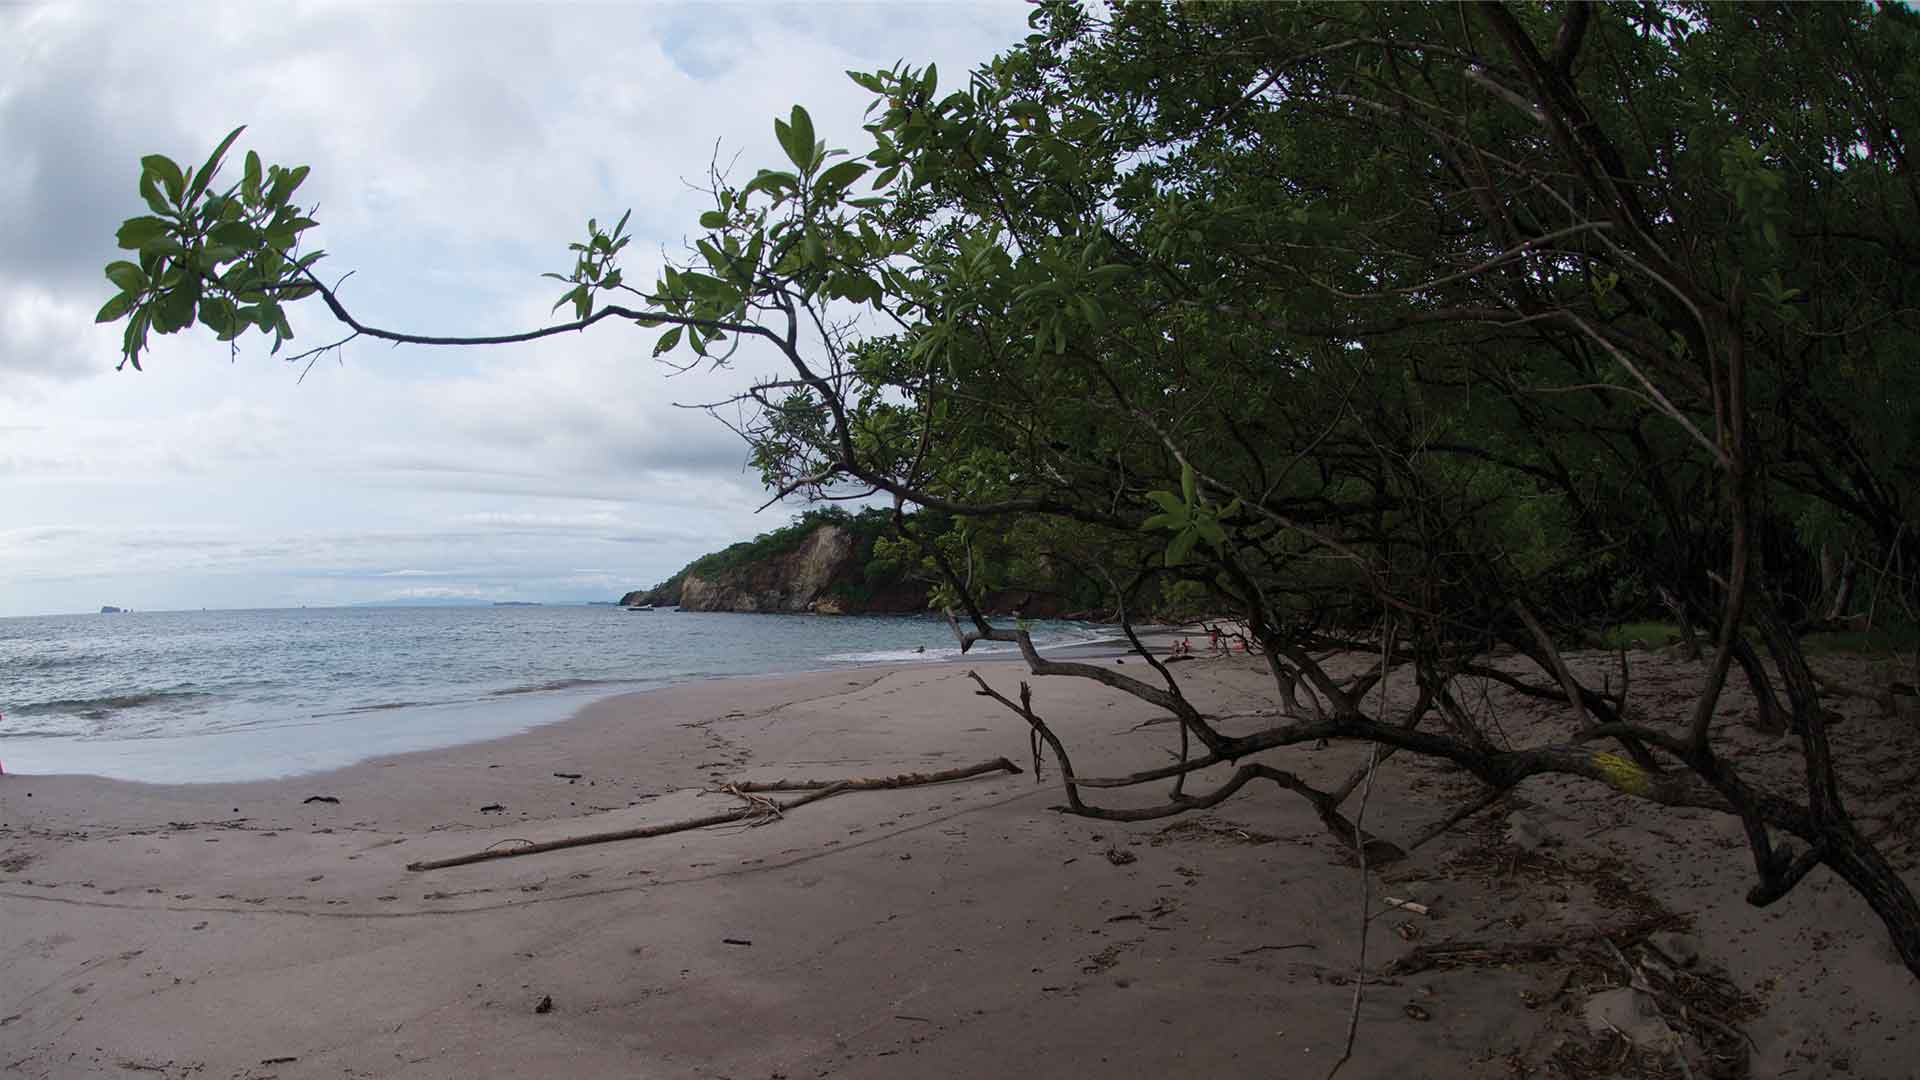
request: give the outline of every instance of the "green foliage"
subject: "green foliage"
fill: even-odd
[[[1619,624],[1608,628],[1598,636],[1600,647],[1610,650],[1633,648],[1636,641],[1640,647],[1661,648],[1680,635],[1680,627],[1676,624],[1660,622],[1634,622]],[[1702,642],[1703,649],[1711,646],[1711,638]]]
[[[1179,496],[1167,491],[1148,491],[1145,496],[1161,510],[1141,523],[1142,530],[1163,530],[1174,534],[1165,551],[1165,563],[1171,567],[1184,563],[1196,544],[1203,541],[1216,550],[1226,550],[1228,542],[1222,519],[1230,519],[1240,511],[1241,503],[1237,497],[1223,509],[1217,511],[1199,496],[1193,467],[1183,464],[1181,472],[1181,492]]]
[[[184,169],[160,153],[143,158],[138,191],[153,213],[125,220],[116,234],[117,245],[138,260],[109,262],[104,273],[118,291],[98,311],[96,322],[124,321],[121,361],[138,369],[151,333],[172,334],[198,324],[230,343],[252,329],[272,336],[274,353],[293,336],[283,308],[316,292],[311,270],[323,253],[299,253],[300,235],[316,224],[291,199],[309,173],[308,167],[263,166],[258,154],[248,151],[241,181],[223,188],[214,186],[229,150],[245,127],[234,128],[197,169]]]
[[[848,152],[800,106],[772,122],[782,158],[738,184],[719,180],[688,255],[643,290],[622,277],[627,222],[588,225],[556,306],[585,321],[619,295],[663,355],[724,364],[741,338],[757,335],[786,356],[792,377],[743,394],[753,463],[771,488],[805,497],[886,492],[945,518],[927,533],[973,594],[1025,589],[1138,608],[1207,601],[1289,626],[1328,627],[1414,611],[1433,644],[1521,636],[1510,603],[1521,598],[1561,630],[1657,614],[1663,589],[1703,614],[1717,607],[1741,525],[1757,586],[1790,611],[1811,602],[1822,543],[1871,565],[1904,565],[1898,601],[1911,607],[1920,552],[1912,461],[1920,454],[1919,263],[1907,132],[1920,130],[1920,20],[1896,5],[1768,9],[1669,4],[1593,8],[1564,63],[1550,55],[1570,19],[1565,5],[1127,4],[1097,11],[1058,0],[1035,5],[1030,36],[947,88],[931,65],[847,74],[872,97],[864,151]],[[209,286],[188,267],[211,260],[259,299],[242,320],[213,304],[211,327],[285,327],[269,309],[311,279],[275,246],[312,223],[284,208],[302,172],[259,169],[229,195],[208,193],[225,145],[196,173],[148,158],[140,185],[159,215],[122,228],[143,261],[108,268],[117,293],[101,317],[129,319],[129,359],[149,328],[177,330]],[[939,576],[919,547],[875,538],[875,565],[915,578]],[[743,564],[800,541],[792,526],[712,557],[712,568]]]
[[[553,311],[570,304],[575,320],[585,320],[591,315],[596,291],[620,288],[623,279],[617,265],[619,256],[630,240],[624,231],[632,211],[625,212],[611,230],[603,230],[595,219],[589,218],[587,225],[588,238],[585,243],[571,243],[568,249],[577,255],[574,269],[566,275],[548,272],[542,276],[573,285],[553,306]],[[672,347],[663,340],[655,351],[656,355]]]

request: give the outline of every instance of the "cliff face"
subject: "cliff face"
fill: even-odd
[[[816,609],[816,604],[837,578],[860,573],[854,557],[856,545],[853,535],[846,529],[826,524],[811,532],[798,549],[786,555],[720,573],[711,579],[689,573],[681,585],[680,606],[689,610],[751,612],[803,612]]]
[[[621,602],[627,605],[677,606],[690,611],[727,611],[749,613],[805,613],[836,614],[917,612],[926,609],[927,587],[911,582],[890,582],[875,588],[866,581],[866,553],[854,532],[829,523],[812,530],[794,551],[705,575],[691,570],[683,577],[652,589],[626,593]]]

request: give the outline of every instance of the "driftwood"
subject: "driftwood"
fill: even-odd
[[[1003,757],[971,766],[931,773],[914,773],[882,778],[858,778],[834,781],[777,781],[769,783],[738,783],[723,789],[733,793],[765,791],[804,790],[808,793],[785,802],[766,799],[751,800],[748,805],[701,817],[629,829],[579,835],[512,848],[494,848],[442,859],[419,861],[406,865],[409,871],[434,870],[490,860],[624,840],[646,838],[778,814],[849,791],[907,788],[969,778],[991,772],[1022,773],[1022,769]]]
[[[837,781],[819,780],[796,781],[784,779],[768,782],[739,782],[727,786],[732,790],[741,792],[812,791],[835,787],[851,790],[879,790],[903,788],[963,779],[994,772],[1022,773],[1021,769],[1005,758],[997,758],[976,765],[933,773],[910,773],[892,777],[846,779]]]

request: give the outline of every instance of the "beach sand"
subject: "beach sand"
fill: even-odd
[[[270,783],[160,787],[77,777],[0,776],[0,1074],[30,1077],[777,1077],[1326,1075],[1344,1040],[1361,919],[1357,872],[1300,798],[1261,785],[1207,813],[1126,825],[1058,815],[1057,774],[995,775],[929,787],[843,794],[758,827],[721,827],[417,873],[405,864],[507,844],[670,821],[739,805],[711,788],[721,780],[870,777],[950,768],[1002,756],[1030,768],[1025,724],[976,690],[959,663],[710,682],[614,698],[524,735]],[[1736,823],[1702,813],[1660,813],[1590,784],[1538,783],[1373,878],[1368,984],[1349,1077],[1444,1077],[1613,1074],[1608,1056],[1634,1055],[1618,1075],[1681,1075],[1655,1018],[1600,1013],[1637,969],[1708,1019],[1668,1018],[1680,1029],[1744,1031],[1755,1076],[1908,1077],[1920,1055],[1920,992],[1868,910],[1825,871],[1765,911],[1743,904],[1750,873]],[[1015,663],[970,665],[1007,695],[1033,680],[1036,709],[1068,739],[1082,776],[1162,765],[1178,737],[1135,700],[1084,680],[1034,679]],[[1404,840],[1472,786],[1455,769],[1399,755],[1384,766],[1365,813],[1370,830]],[[1839,736],[1875,787],[1853,805],[1911,831],[1917,740],[1858,717]],[[1202,659],[1178,668],[1203,707],[1227,713],[1271,707],[1258,661]],[[1674,933],[1630,936],[1618,955],[1598,938],[1524,956],[1487,950],[1655,922]],[[1326,783],[1363,761],[1364,747],[1288,752],[1285,766]],[[1644,702],[1680,694],[1699,669],[1649,659],[1634,679]],[[1502,719],[1517,742],[1544,720],[1517,706]],[[1110,794],[1109,806],[1161,801],[1157,786]],[[1710,1075],[1712,1036],[1692,1044],[1694,1075]],[[1427,915],[1383,907],[1382,895],[1426,904]],[[1606,1023],[1634,1029],[1648,1045],[1635,1052]],[[1912,846],[1890,842],[1914,881]],[[1478,951],[1415,951],[1467,941]]]

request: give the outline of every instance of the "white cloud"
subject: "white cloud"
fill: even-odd
[[[842,71],[938,60],[948,81],[1024,34],[1024,7],[1014,4],[607,5],[36,5],[0,10],[0,340],[0,615],[95,608],[333,603],[395,598],[410,576],[489,599],[603,599],[661,579],[698,554],[782,523],[785,512],[752,515],[764,496],[736,437],[706,415],[671,404],[721,398],[767,364],[747,351],[737,371],[668,377],[648,359],[652,335],[613,328],[506,349],[443,351],[355,342],[307,375],[266,357],[256,338],[239,355],[193,334],[158,339],[144,373],[116,372],[118,331],[90,322],[109,292],[100,276],[119,219],[142,211],[134,190],[140,154],[159,150],[194,164],[235,123],[267,160],[314,166],[302,196],[319,204],[319,242],[358,316],[393,328],[468,333],[524,329],[545,319],[558,290],[538,272],[562,268],[587,219],[634,210],[629,276],[649,281],[662,251],[679,253],[704,202],[684,181],[703,177],[716,144],[745,171],[778,158],[770,119],[800,101],[835,144],[859,147],[865,96]],[[295,315],[303,348],[338,334],[320,308]]]

